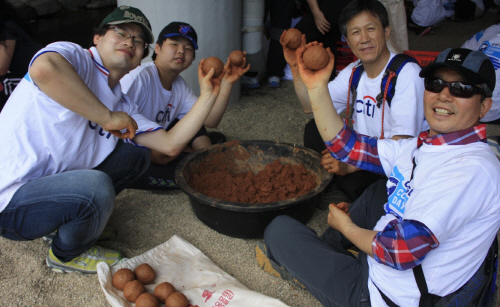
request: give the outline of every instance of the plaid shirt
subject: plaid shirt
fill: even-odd
[[[428,252],[438,247],[439,242],[430,229],[418,221],[414,220],[393,219],[381,232],[377,233],[372,242],[372,251],[376,261],[398,270],[404,270],[411,269],[422,262]],[[376,144],[377,139],[357,134],[346,125],[333,140],[325,143],[334,158],[370,171],[382,169]],[[429,131],[423,132],[418,136],[417,149],[424,143],[435,146],[444,145],[463,145],[475,142],[486,142],[486,124],[481,124],[465,130],[429,137]]]

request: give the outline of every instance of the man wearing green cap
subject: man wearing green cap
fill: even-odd
[[[108,265],[115,265],[122,257],[122,253],[95,246],[95,241],[112,238],[113,231],[103,231],[113,210],[117,194],[149,167],[150,158],[149,148],[167,155],[179,154],[174,136],[166,133],[159,125],[144,118],[127,96],[122,93],[119,81],[126,74],[140,64],[153,40],[149,21],[139,9],[122,5],[106,17],[93,37],[93,46],[87,50],[68,42],[53,43],[40,50],[31,61],[29,71],[8,100],[0,116],[4,131],[0,139],[5,144],[0,151],[2,173],[0,177],[0,235],[11,240],[31,240],[45,236],[51,244],[46,261],[48,266],[56,272],[96,273],[96,265],[104,260]],[[214,104],[220,90],[220,79],[212,79],[213,70],[205,76],[199,67],[199,75],[201,94],[196,104],[196,111],[183,124],[183,133],[195,135]]]

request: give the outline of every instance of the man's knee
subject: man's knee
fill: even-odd
[[[275,242],[279,242],[283,241],[283,238],[289,237],[291,230],[295,227],[296,223],[301,223],[291,217],[286,215],[280,215],[273,219],[273,220],[266,228],[264,234],[264,238],[266,245]]]

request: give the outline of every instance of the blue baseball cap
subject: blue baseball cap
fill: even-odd
[[[160,33],[158,37],[158,44],[164,39],[162,38],[177,36],[182,36],[190,40],[195,50],[199,49],[198,48],[197,41],[197,36],[196,32],[192,26],[187,23],[181,22],[172,22],[164,27]]]

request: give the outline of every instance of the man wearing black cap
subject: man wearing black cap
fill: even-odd
[[[388,176],[386,204],[376,203],[371,186],[349,209],[346,203],[330,204],[328,220],[330,226],[320,238],[313,231],[290,217],[282,216],[276,218],[265,230],[265,247],[257,248],[257,253],[267,258],[265,269],[284,276],[292,275],[326,306],[365,306],[402,306],[419,306],[426,288],[430,294],[449,299],[462,289],[467,300],[487,287],[480,284],[482,279],[488,279],[478,268],[482,265],[500,226],[500,164],[486,142],[486,126],[478,121],[490,110],[492,92],[495,86],[495,71],[489,58],[481,52],[464,49],[448,49],[439,54],[435,62],[422,70],[420,76],[425,78],[424,109],[430,128],[415,138],[396,141],[388,139],[383,140],[360,135],[344,124],[332,105],[327,86],[328,78],[333,67],[333,56],[330,51],[330,64],[321,71],[311,72],[304,67],[302,56],[310,44],[297,51],[300,75],[308,90],[318,127],[326,146],[334,158]],[[346,251],[354,245],[361,251],[355,258]],[[422,272],[426,287],[418,287],[417,282],[422,280],[422,276]],[[462,288],[469,281],[472,288]]]
[[[205,127],[216,128],[225,112],[233,85],[251,66],[233,66],[228,59],[225,68],[225,73],[219,77],[221,89],[215,105],[207,118],[199,118],[199,122],[204,125],[194,137],[186,134],[177,123],[184,121],[185,117],[192,117],[196,111],[193,108],[198,98],[179,74],[190,67],[195,57],[195,52],[198,48],[196,31],[190,24],[183,22],[170,22],[159,34],[152,57],[153,61],[142,65],[124,77],[121,81],[123,91],[138,105],[140,113],[148,119],[157,123],[180,140],[186,140],[188,144],[178,156],[167,156],[153,150],[151,156],[152,163],[146,172],[139,177],[130,187],[140,189],[162,189],[175,188],[175,169],[178,163],[191,151],[209,146],[216,142],[225,142],[225,136],[217,132],[207,133]]]
[[[94,245],[100,239],[111,239],[114,231],[105,228],[114,208],[117,195],[150,166],[150,151],[127,143],[138,144],[169,155],[176,155],[177,149],[171,145],[174,139],[158,125],[139,114],[134,104],[122,93],[119,81],[126,74],[139,65],[153,37],[149,21],[139,9],[121,5],[106,17],[93,37],[93,47],[86,49],[70,42],[55,42],[41,49],[31,61],[29,71],[10,97],[0,115],[3,131],[0,140],[5,146],[0,147],[0,236],[18,241],[42,238],[51,243],[46,260],[47,265],[54,271],[64,273],[69,272],[96,273],[97,263],[104,262],[111,266],[119,262],[122,257],[122,253]],[[205,76],[199,73],[201,96],[197,119],[183,122],[184,133],[191,137],[200,129],[202,121],[208,116],[219,92],[220,84],[212,80],[213,70]],[[180,141],[176,144],[182,148],[188,143]]]

